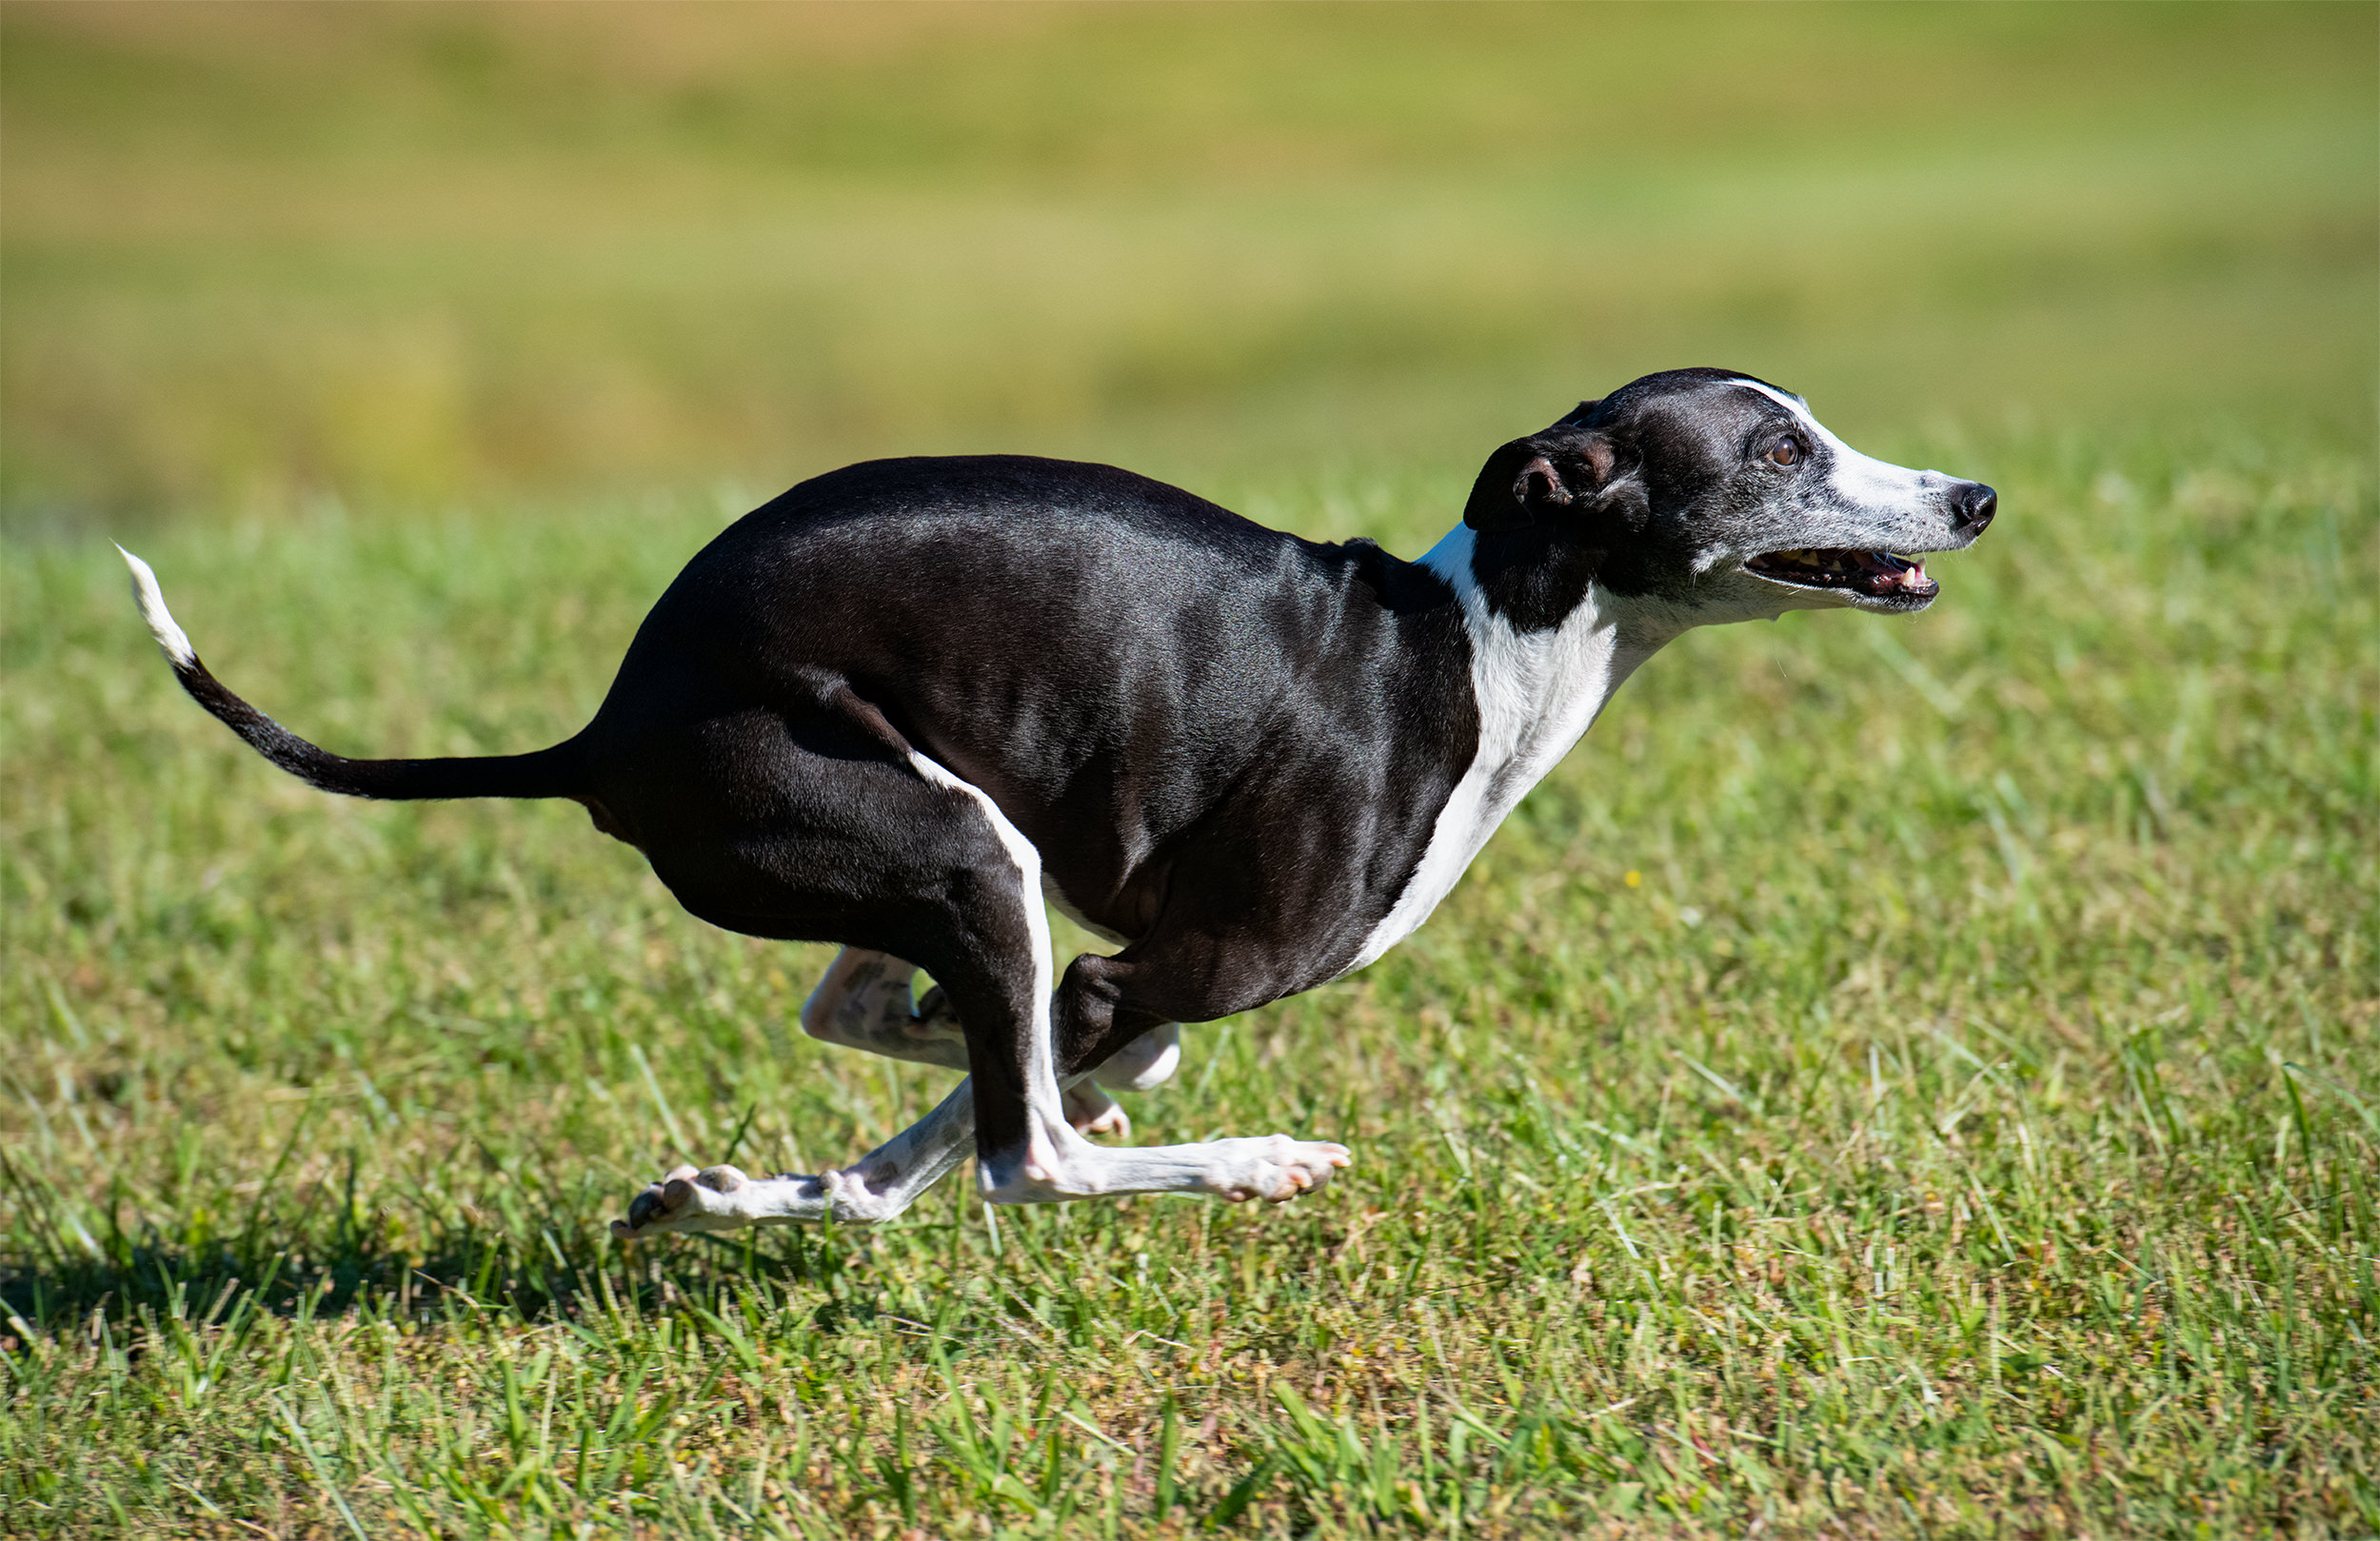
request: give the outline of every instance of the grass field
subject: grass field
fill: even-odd
[[[1847,9],[73,8],[0,10],[0,1533],[37,1535],[2370,1535],[2380,1531],[2380,87],[2370,7]],[[862,1152],[940,1097],[942,1077],[808,1043],[791,1017],[827,954],[709,930],[570,806],[333,801],[275,774],[181,697],[134,619],[108,535],[149,557],[209,664],[299,731],[350,753],[483,753],[549,742],[584,721],[645,606],[709,533],[783,484],[865,453],[998,447],[1122,460],[1279,524],[1417,552],[1449,524],[1485,450],[1635,373],[1722,362],[1792,385],[1863,449],[1993,482],[2004,513],[1917,621],[1817,614],[1689,637],[1648,665],[1417,938],[1353,980],[1188,1034],[1183,1073],[1130,1105],[1144,1141],[1284,1130],[1350,1143],[1358,1164],[1325,1194],[1276,1211],[1162,1199],[992,1214],[953,1179],[892,1227],[617,1247],[604,1224],[678,1158],[808,1171]]]

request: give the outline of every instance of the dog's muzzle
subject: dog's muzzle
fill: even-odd
[[[1939,585],[1925,572],[1924,553],[1963,548],[1981,535],[1996,515],[1996,492],[1987,484],[1962,482],[1949,497],[1949,537],[1936,544],[1909,548],[1905,554],[1880,549],[1833,548],[1800,548],[1763,553],[1743,562],[1743,570],[1772,582],[1801,589],[1840,592],[1862,608],[1907,611],[1924,608],[1939,594]]]

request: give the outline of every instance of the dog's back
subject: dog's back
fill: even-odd
[[[684,727],[751,714],[755,740],[784,734],[821,753],[897,758],[918,750],[985,792],[1050,859],[1050,875],[1073,909],[1102,928],[1131,936],[1154,905],[1151,866],[1254,778],[1267,783],[1267,804],[1341,832],[1351,823],[1426,822],[1462,768],[1447,723],[1464,713],[1462,621],[1443,582],[1365,542],[1324,545],[1260,526],[1187,492],[1111,466],[1008,456],[868,462],[803,484],[730,526],[688,565],[642,626],[604,708],[582,738],[603,773],[589,788],[626,836],[650,849],[645,823],[684,805],[656,783],[682,775]],[[1299,836],[1276,819],[1263,834],[1277,858]],[[1382,750],[1425,762],[1393,775]],[[648,763],[648,747],[668,757],[669,777]]]

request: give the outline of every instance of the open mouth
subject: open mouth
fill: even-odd
[[[1743,563],[1745,570],[1768,580],[1802,588],[1845,591],[1854,600],[1874,607],[1898,608],[1923,606],[1938,594],[1938,584],[1925,573],[1923,557],[1904,557],[1882,551],[1865,551],[1843,548],[1807,548],[1766,553]]]

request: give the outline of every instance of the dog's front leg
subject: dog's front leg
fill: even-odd
[[[1078,1133],[1125,1138],[1131,1134],[1131,1120],[1124,1111],[1102,1088],[1145,1092],[1170,1078],[1180,1061],[1180,1024],[1168,1023],[1149,1031],[1084,1077],[1064,1086],[1063,1105],[1067,1120]]]
[[[1350,1160],[1349,1152],[1336,1143],[1295,1140],[1284,1135],[1159,1147],[1106,1149],[1092,1145],[1072,1127],[1061,1087],[1079,1091],[1095,1073],[1071,1067],[1061,1076],[1053,1049],[1049,1017],[1012,1010],[1013,1031],[972,1039],[979,1082],[1002,1088],[1007,1095],[985,1108],[979,1136],[979,1181],[985,1197],[996,1203],[1034,1203],[1138,1193],[1206,1193],[1236,1200],[1262,1198],[1279,1203],[1322,1186]],[[1121,1075],[1166,1070],[1177,1052],[1171,1027],[1147,1031],[1112,1057]],[[1134,965],[1103,958],[1093,970],[1070,970],[1070,988],[1080,988],[1090,973],[1121,974]]]
[[[881,1223],[895,1217],[971,1150],[976,1130],[972,1082],[964,1081],[929,1115],[848,1168],[821,1174],[753,1177],[729,1165],[702,1170],[683,1165],[632,1199],[625,1221],[612,1221],[612,1235],[623,1240],[665,1234],[726,1232],[749,1227],[831,1221],[848,1224]]]
[[[930,990],[922,1002],[913,999],[912,984],[918,966],[881,951],[845,946],[836,957],[801,1010],[800,1018],[803,1031],[816,1039],[894,1058],[962,1070],[968,1067],[963,1035],[942,992]]]

